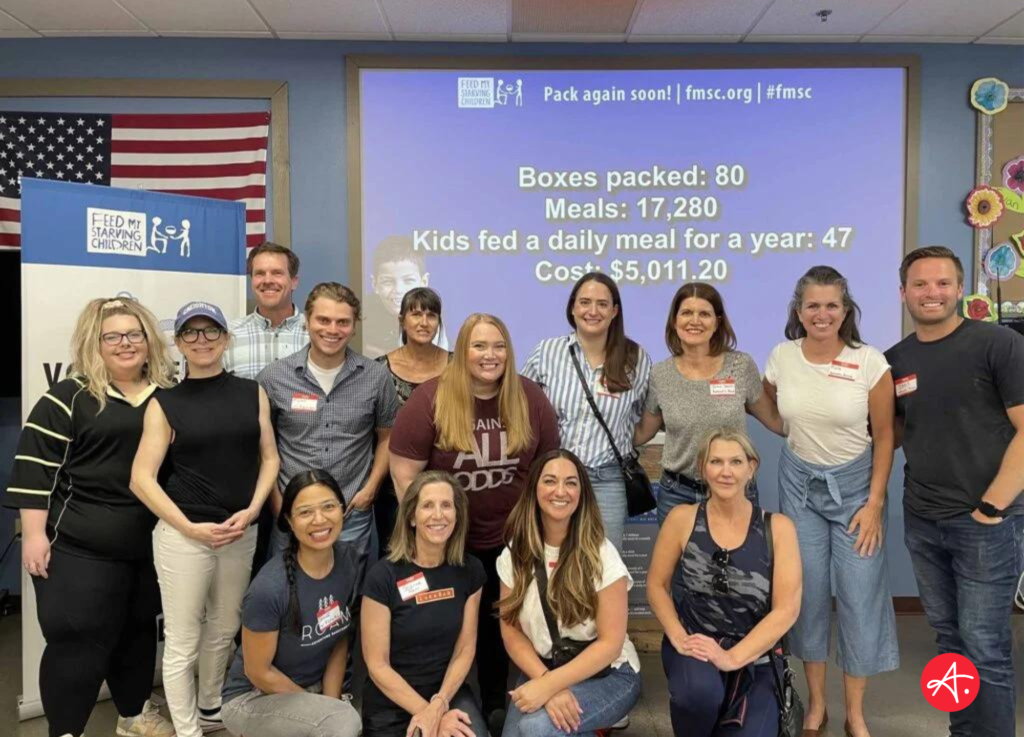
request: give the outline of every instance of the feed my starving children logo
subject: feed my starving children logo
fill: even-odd
[[[87,209],[87,252],[92,253],[145,257],[150,252],[162,255],[167,253],[169,247],[173,254],[176,250],[183,259],[191,256],[190,220],[184,218],[178,223],[165,223],[160,216],[147,217],[147,213],[91,208]]]
[[[522,78],[502,77],[458,77],[458,108],[466,108],[523,107],[524,99],[523,94],[523,82]]]

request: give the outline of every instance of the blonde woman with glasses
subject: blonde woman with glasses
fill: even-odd
[[[149,701],[156,658],[156,619],[161,607],[149,536],[157,519],[136,499],[129,488],[130,473],[149,401],[171,386],[174,367],[155,316],[138,302],[125,298],[91,300],[79,316],[72,340],[72,367],[69,377],[53,385],[32,409],[18,445],[5,504],[19,510],[23,529],[22,561],[34,584],[40,625],[46,642],[40,666],[40,691],[51,737],[82,736],[102,683],[106,680],[118,712],[117,734],[171,737],[174,731]]]

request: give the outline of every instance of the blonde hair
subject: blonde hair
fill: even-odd
[[[748,435],[743,431],[720,428],[709,433],[702,444],[698,454],[698,475],[703,479],[705,466],[710,455],[711,446],[715,441],[732,442],[739,444],[748,461],[760,466],[760,457]]]
[[[151,312],[140,303],[129,297],[113,298],[99,298],[91,300],[79,315],[71,341],[73,374],[85,379],[87,391],[98,401],[100,412],[105,408],[107,393],[112,377],[103,359],[100,348],[103,321],[110,317],[123,315],[136,318],[145,334],[149,357],[143,367],[143,376],[164,389],[172,386],[176,370],[157,320]]]
[[[569,460],[575,467],[579,480],[579,504],[570,521],[568,533],[559,550],[558,563],[548,580],[546,596],[559,625],[569,628],[596,617],[598,602],[596,583],[602,579],[601,549],[605,539],[604,527],[596,499],[586,469],[578,457],[568,450],[559,449],[545,453],[534,461],[518,501],[506,522],[505,533],[511,554],[514,584],[508,596],[497,602],[501,619],[509,624],[516,624],[530,584],[534,579],[535,562],[545,564],[542,514],[537,498],[537,488],[545,467],[550,462],[559,458]]]
[[[515,359],[509,330],[497,316],[481,313],[474,313],[468,317],[460,328],[452,360],[440,376],[435,401],[435,425],[437,429],[437,447],[444,451],[475,452],[474,430],[475,404],[468,365],[468,355],[472,331],[478,324],[491,324],[500,332],[507,348],[507,359],[498,394],[499,417],[507,433],[509,454],[520,452],[531,444],[533,437],[526,394],[515,366]]]
[[[421,492],[427,485],[441,483],[446,484],[452,488],[456,518],[453,532],[446,543],[444,559],[447,564],[455,566],[463,566],[465,559],[465,544],[469,520],[468,509],[469,505],[466,491],[449,472],[433,470],[419,473],[408,488],[399,505],[394,529],[389,543],[387,559],[393,563],[412,562],[416,554],[416,536],[413,524]]]

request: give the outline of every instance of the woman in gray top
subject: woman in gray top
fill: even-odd
[[[665,340],[672,357],[654,365],[644,412],[636,428],[634,439],[636,446],[646,443],[660,430],[664,429],[663,470],[658,498],[658,521],[660,526],[675,505],[698,503],[707,497],[697,469],[697,458],[701,442],[713,430],[722,428],[737,431],[746,431],[746,414],[751,414],[773,432],[782,435],[782,421],[775,406],[764,393],[758,368],[750,355],[735,350],[736,336],[727,317],[721,295],[714,287],[703,283],[687,283],[673,297],[665,329]],[[757,500],[757,486],[752,483],[747,492],[752,502]]]

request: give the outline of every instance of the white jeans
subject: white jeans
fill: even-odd
[[[258,529],[253,524],[237,542],[215,549],[186,537],[161,520],[153,532],[154,559],[163,603],[165,627],[165,643],[163,661],[163,682],[169,710],[178,737],[201,737],[198,708],[218,709],[221,703],[221,693],[233,641],[241,622],[241,604],[248,585]],[[198,704],[193,674],[197,660],[199,664]]]

